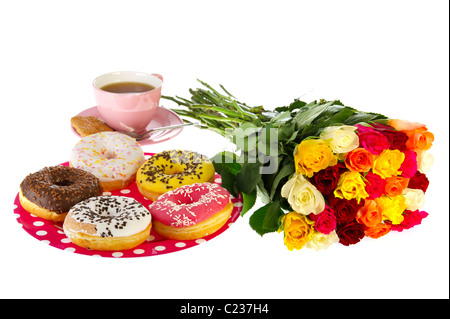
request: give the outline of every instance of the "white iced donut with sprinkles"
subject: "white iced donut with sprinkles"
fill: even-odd
[[[221,228],[229,218],[232,212],[233,208],[228,191],[217,184],[205,182],[186,185],[161,195],[157,200],[150,205],[149,209],[153,218],[153,230],[159,235],[169,239],[184,240],[198,239],[215,232]]]
[[[72,207],[67,215],[63,225],[63,229],[65,234],[73,243],[81,247],[94,250],[124,250],[133,248],[145,241],[149,236],[152,225],[152,217],[149,211],[140,203],[133,198],[121,196],[99,196],[92,197],[77,204]]]
[[[123,134],[116,132],[102,132],[86,136],[77,143],[71,152],[70,165],[76,168],[82,169],[91,173],[99,179],[104,191],[108,191],[120,189],[125,187],[135,180],[137,171],[140,166],[145,160],[144,154],[142,149],[135,139]]]

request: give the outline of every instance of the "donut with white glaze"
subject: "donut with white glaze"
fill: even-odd
[[[159,235],[169,239],[184,240],[198,239],[213,233],[220,229],[226,222],[229,218],[232,212],[233,208],[228,191],[217,184],[205,182],[182,186],[174,190],[167,192],[159,197],[156,201],[151,204],[149,208],[153,218],[153,230]]]
[[[70,160],[70,165],[76,168],[82,169],[95,175],[100,181],[104,191],[109,191],[123,188],[135,181],[136,173],[141,164],[145,162],[144,154],[142,149],[135,139],[123,134],[116,132],[102,132],[89,135],[80,140],[72,150]]]
[[[124,250],[133,248],[145,241],[149,236],[152,225],[152,217],[149,211],[141,203],[130,197],[109,196],[99,196],[90,198],[73,206],[67,215],[63,225],[64,234],[75,244],[81,247],[94,250]]]

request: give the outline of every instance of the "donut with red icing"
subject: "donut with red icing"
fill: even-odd
[[[149,210],[152,216],[153,222],[153,230],[159,235],[169,239],[184,240],[198,239],[213,233],[220,229],[226,222],[229,218],[232,212],[233,208],[228,191],[217,184],[205,182],[182,186],[174,190],[168,192],[162,195],[154,202],[150,205]]]

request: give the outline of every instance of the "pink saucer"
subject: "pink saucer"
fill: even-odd
[[[158,107],[154,117],[147,127],[147,130],[165,126],[175,125],[184,123],[182,119],[174,112],[163,107]],[[157,131],[148,138],[140,141],[139,142],[140,145],[147,145],[154,144],[166,141],[176,136],[181,132],[183,127],[171,130],[167,130]],[[76,115],[81,116],[93,116],[103,120],[97,109],[96,106],[87,109]],[[80,136],[72,126],[71,127],[72,131],[78,136]]]

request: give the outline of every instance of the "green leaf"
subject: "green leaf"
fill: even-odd
[[[243,216],[253,207],[256,202],[257,194],[256,189],[251,193],[249,194],[242,192],[241,193],[243,197],[243,208],[240,215]]]
[[[270,199],[274,199],[273,198],[278,187],[279,182],[284,178],[288,176],[289,176],[295,172],[295,168],[292,162],[291,164],[283,165],[279,170],[276,175],[272,183],[272,185],[270,193]]]
[[[279,142],[283,142],[295,139],[295,137],[297,133],[295,130],[295,122],[293,121],[291,121],[282,126],[278,129],[278,136]]]
[[[355,114],[346,119],[344,123],[348,125],[354,125],[361,122],[365,122],[368,123],[375,120],[385,119],[387,118],[383,115],[376,113],[359,112]]]
[[[280,208],[280,203],[277,201],[278,202],[274,202],[270,203],[265,215],[263,222],[263,226],[262,227],[264,231],[271,232],[276,231],[278,228],[279,224],[278,222],[279,216],[283,214],[282,210]]]
[[[302,101],[298,99],[295,99],[289,106],[288,110],[292,112],[293,111],[297,109],[300,109],[307,105],[307,103]]]
[[[253,163],[245,162],[242,166],[241,170],[237,173],[236,178],[236,184],[239,189],[243,192],[249,194],[253,192],[261,179],[260,168],[260,162]]]
[[[324,112],[332,105],[334,101],[331,101],[324,104],[315,104],[305,111],[297,114],[294,118],[294,122],[296,123],[296,130],[302,130],[305,126],[310,124],[311,123],[319,116]]]
[[[346,107],[339,110],[335,113],[331,115],[329,115],[325,118],[319,117],[321,118],[316,118],[317,123],[312,123],[306,126],[305,127],[302,132],[302,138],[312,135],[318,136],[321,130],[326,127],[344,123],[345,120],[352,116],[356,112],[352,108]]]
[[[264,183],[263,179],[261,179],[257,186],[256,191],[257,189],[257,195],[261,200],[265,204],[270,202],[269,194],[265,187],[265,183]]]
[[[220,173],[222,182],[221,181],[221,186],[227,190],[235,197],[237,197],[239,193],[239,189],[236,184],[236,176],[226,170],[225,170]]]
[[[234,175],[238,175],[237,174],[241,169],[241,164],[239,163],[237,155],[231,152],[225,151],[222,152],[217,154],[213,157],[211,159],[217,173],[222,174],[223,171],[226,171]]]
[[[278,228],[278,220],[279,216],[283,214],[282,209],[281,211],[279,202],[271,202],[255,211],[252,215],[249,220],[250,225],[252,229],[262,236],[267,233],[276,231]]]

